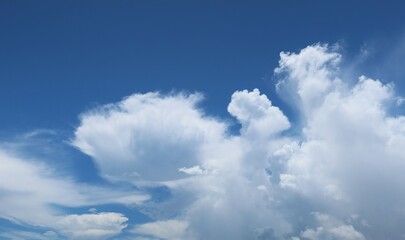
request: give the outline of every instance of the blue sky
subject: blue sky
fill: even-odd
[[[214,113],[224,114],[231,94],[237,89],[258,87],[271,91],[273,85],[270,81],[281,51],[296,51],[310,44],[321,42],[331,43],[344,42],[350,54],[355,54],[365,42],[383,39],[388,46],[403,30],[402,8],[400,2],[362,1],[332,2],[328,1],[256,1],[249,3],[241,1],[124,1],[113,3],[109,1],[82,1],[78,2],[46,1],[32,2],[4,1],[1,8],[1,72],[2,86],[0,96],[1,108],[9,113],[0,119],[5,129],[56,128],[66,129],[77,124],[77,116],[81,111],[94,105],[116,101],[134,92],[184,90],[204,92],[207,96],[207,104]]]
[[[398,239],[405,234],[400,227],[405,221],[405,189],[399,184],[403,180],[405,138],[403,64],[405,60],[405,31],[404,4],[399,1],[154,1],[1,1],[0,6],[0,110],[0,198],[4,199],[0,212],[0,239],[343,239]],[[394,220],[383,221],[384,216]]]

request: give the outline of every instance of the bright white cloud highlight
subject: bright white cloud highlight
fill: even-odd
[[[186,168],[180,168],[179,171],[182,172],[183,172],[190,175],[200,175],[204,174],[204,170],[199,166],[192,166],[194,167]]]
[[[341,59],[341,55],[332,48],[330,48],[326,45],[317,44],[303,49],[299,53],[281,52],[280,55],[279,67],[275,68],[275,73],[279,75],[282,78],[276,84],[278,92],[285,98],[295,100],[296,103],[301,111],[311,115],[311,109],[317,106],[323,102],[323,99],[340,81],[336,74]]]
[[[271,102],[266,95],[261,95],[258,89],[254,89],[251,93],[246,90],[236,92],[232,95],[232,99],[228,107],[228,112],[233,116],[237,118],[242,125],[241,134],[244,135],[250,136],[251,139],[259,139],[262,137],[267,137],[273,134],[278,133],[289,128],[290,124],[288,120],[280,110],[278,107],[272,106]]]

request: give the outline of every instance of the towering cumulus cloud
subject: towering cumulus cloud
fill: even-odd
[[[354,81],[343,77],[349,75],[342,66],[339,48],[315,43],[296,53],[281,53],[279,65],[275,70],[276,89],[281,99],[285,99],[296,111],[292,121],[265,94],[257,89],[235,91],[226,110],[240,123],[239,133],[231,133],[229,122],[211,116],[198,107],[203,98],[201,94],[174,93],[166,95],[158,93],[134,94],[116,103],[105,105],[82,114],[70,144],[91,157],[105,180],[112,184],[136,187],[123,191],[81,184],[57,175],[44,164],[18,157],[0,148],[0,196],[2,200],[0,215],[4,218],[30,225],[44,227],[47,231],[35,239],[67,238],[72,239],[106,239],[125,232],[122,236],[138,239],[214,239],[330,240],[405,239],[405,207],[405,116],[399,115],[397,100],[393,84],[361,76]],[[147,215],[147,220],[131,222],[130,214],[112,211],[75,214],[56,210],[55,205],[74,208],[110,204],[133,206],[127,211],[137,211]],[[14,233],[14,239],[30,238],[29,232]],[[162,197],[157,193],[165,188],[168,194]],[[0,236],[12,238],[8,233]]]
[[[241,123],[240,135],[227,134],[225,123],[205,115],[196,105],[202,96],[181,94],[164,96],[154,93],[132,95],[120,102],[83,114],[81,124],[77,129],[73,145],[94,158],[103,175],[111,179],[125,180],[135,184],[148,182],[167,186],[173,194],[161,204],[143,205],[148,209],[153,209],[155,221],[135,226],[130,231],[146,238],[179,239],[348,239],[401,239],[405,237],[405,230],[401,227],[405,222],[405,176],[403,172],[405,168],[405,117],[391,114],[396,97],[393,90],[393,85],[361,76],[356,83],[341,78],[345,70],[340,68],[341,56],[336,47],[317,44],[305,48],[298,53],[281,53],[279,64],[275,71],[277,90],[281,98],[289,99],[288,103],[296,107],[300,122],[291,123],[279,108],[273,105],[266,95],[260,93],[258,89],[238,91],[233,94],[227,111]],[[285,134],[292,123],[303,128],[297,134]]]

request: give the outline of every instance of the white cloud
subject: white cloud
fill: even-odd
[[[286,168],[280,183],[283,186],[289,186],[304,196],[305,200],[312,204],[322,206],[323,210],[327,209],[328,213],[337,218],[343,218],[356,212],[369,223],[374,229],[361,228],[367,239],[396,238],[401,238],[403,233],[397,221],[404,221],[405,217],[402,205],[405,195],[405,190],[400,182],[404,180],[401,173],[405,166],[404,154],[399,154],[400,149],[405,146],[403,135],[403,117],[390,116],[388,109],[390,104],[396,103],[392,84],[384,84],[380,81],[361,76],[356,84],[352,86],[343,82],[339,85],[333,84],[337,76],[335,65],[329,72],[329,67],[320,69],[319,77],[329,88],[311,109],[311,115],[303,114],[306,125],[303,131],[303,135],[298,138],[300,142],[298,149],[285,158]],[[335,233],[334,239],[363,239],[360,237],[344,237],[356,226],[340,226],[327,231]],[[330,56],[335,56],[324,47],[314,46],[312,50],[320,51]],[[323,234],[324,230],[311,229],[306,234]],[[297,70],[290,66],[289,72],[302,71],[302,63],[300,63]],[[295,103],[305,105],[305,99],[297,99]],[[328,62],[328,58],[320,58]],[[317,65],[326,66],[322,62]],[[316,212],[320,209],[313,208]],[[314,78],[318,74],[312,74]],[[326,239],[319,237],[315,239]]]
[[[0,217],[10,220],[17,223],[26,224],[38,227],[44,227],[54,229],[64,235],[79,236],[75,229],[80,228],[81,224],[87,221],[85,217],[88,216],[90,220],[94,218],[111,218],[111,220],[120,219],[114,215],[119,213],[92,215],[85,215],[81,218],[77,215],[78,221],[72,221],[75,215],[69,216],[65,216],[63,212],[57,209],[54,205],[68,207],[74,207],[87,206],[110,203],[127,204],[137,204],[149,198],[146,194],[140,194],[132,192],[117,191],[113,189],[89,186],[77,183],[69,179],[56,176],[54,170],[39,161],[29,160],[24,160],[4,151],[0,149],[0,198],[2,199],[0,207]],[[94,232],[98,232],[100,238],[103,234],[109,236],[119,233],[121,229],[116,227],[119,220],[110,222],[106,220],[102,230],[94,230],[87,225],[88,230]],[[13,235],[18,236],[26,232],[14,232]],[[42,237],[50,238],[51,231]],[[108,228],[108,223],[111,223],[111,229]]]
[[[141,180],[164,181],[172,192],[170,210],[165,209],[165,204],[153,206],[164,216],[166,212],[181,214],[180,220],[187,222],[189,232],[198,239],[208,238],[213,239],[290,238],[302,231],[302,237],[341,239],[358,238],[384,238],[389,221],[391,236],[400,236],[399,225],[395,220],[382,222],[379,217],[389,215],[405,221],[402,205],[405,195],[402,185],[402,170],[405,166],[402,150],[405,144],[404,117],[391,117],[385,106],[399,99],[393,93],[393,85],[361,76],[356,84],[341,79],[340,54],[337,47],[317,44],[305,48],[298,53],[281,53],[279,66],[275,69],[278,93],[299,109],[302,132],[288,138],[279,134],[289,129],[290,123],[279,108],[273,105],[266,95],[260,93],[258,89],[237,91],[233,94],[227,111],[241,123],[240,136],[227,136],[225,125],[218,120],[207,117],[195,106],[200,97],[196,95],[176,95],[164,96],[154,93],[133,95],[116,104],[110,105],[83,115],[73,144],[94,158],[104,176],[136,183]],[[322,226],[306,229],[305,223],[313,222],[311,212],[323,212],[340,223],[330,227]],[[377,230],[373,233],[359,222],[347,225],[342,219],[355,213]],[[378,211],[378,206],[385,206],[384,210]]]
[[[338,69],[338,65],[341,59],[341,55],[325,44],[317,44],[303,49],[298,53],[281,52],[280,55],[279,67],[275,68],[275,73],[282,77],[277,83],[277,91],[286,99],[291,99],[298,100],[299,104],[299,109],[310,116],[312,109],[322,103],[324,98],[334,87],[340,83],[339,78],[335,74]]]
[[[57,213],[46,204],[55,203],[66,205],[71,205],[84,202],[84,196],[79,193],[72,182],[63,180],[56,178],[52,178],[51,174],[51,170],[41,163],[28,162],[12,156],[0,150],[0,194],[2,197],[2,203],[0,207],[0,214],[2,217],[40,226],[52,221],[52,215]]]
[[[364,240],[366,239],[363,234],[354,229],[352,225],[344,223],[325,214],[317,212],[314,215],[316,220],[319,225],[313,229],[309,228],[303,231],[300,236],[304,239],[311,240]]]
[[[61,217],[56,221],[55,226],[63,234],[71,239],[105,239],[118,234],[125,228],[128,226],[124,223],[128,221],[128,218],[119,213],[109,212],[101,212],[103,213],[89,214],[84,214],[80,215],[74,214],[68,215]]]
[[[180,172],[183,172],[190,175],[200,175],[204,174],[204,170],[199,166],[195,166],[188,168],[184,168],[184,167],[179,169]]]
[[[280,132],[289,128],[290,124],[288,120],[280,110],[278,107],[272,106],[271,102],[266,95],[260,93],[258,89],[255,89],[250,92],[246,90],[242,91],[237,91],[232,95],[232,99],[228,107],[228,112],[232,115],[237,118],[242,125],[241,134],[249,136],[252,140],[257,139],[263,140],[262,137],[267,137]]]
[[[144,224],[136,226],[132,231],[133,233],[149,236],[153,236],[158,238],[175,240],[186,239],[192,239],[187,234],[188,223],[184,221],[172,220],[168,220],[164,221],[158,221]]]
[[[201,146],[207,143],[217,142],[222,136],[227,128],[224,124],[203,114],[203,112],[195,107],[202,97],[198,94],[185,95],[181,94],[176,95],[162,96],[157,93],[148,93],[146,94],[135,94],[116,104],[108,105],[82,115],[80,126],[76,129],[75,138],[72,144],[85,153],[93,157],[104,176],[112,180],[141,181],[162,181],[175,180],[185,176],[177,170],[184,167],[188,168],[199,164],[200,160],[198,156]]]
[[[291,123],[279,108],[257,89],[237,91],[233,94],[227,111],[241,123],[240,135],[227,134],[227,125],[221,120],[207,116],[197,105],[202,97],[198,94],[178,94],[164,95],[157,93],[134,94],[117,103],[107,105],[83,114],[71,144],[93,158],[103,176],[115,182],[128,182],[136,185],[165,186],[170,190],[169,196],[164,200],[143,202],[148,196],[116,192],[110,196],[103,190],[93,187],[83,187],[71,181],[49,175],[47,169],[0,152],[0,189],[6,197],[0,211],[2,216],[38,225],[49,225],[51,218],[55,223],[52,228],[71,238],[106,238],[122,232],[128,219],[119,213],[95,213],[79,215],[58,214],[48,207],[53,203],[69,206],[95,206],[103,202],[113,202],[123,204],[139,203],[138,208],[152,218],[151,222],[137,225],[130,231],[139,239],[323,239],[329,240],[402,239],[405,233],[402,227],[405,222],[405,192],[403,171],[405,167],[405,117],[391,114],[390,110],[400,98],[394,94],[393,86],[361,75],[356,83],[342,78],[339,49],[316,43],[296,53],[281,53],[279,65],[276,71],[278,93],[299,109],[297,113],[300,122]],[[296,124],[295,129],[285,134],[292,124]],[[33,187],[27,187],[26,182],[31,182]]]
[[[280,111],[272,106],[266,97],[259,94],[258,90],[235,92],[228,110],[242,123],[241,136],[223,140],[229,144],[216,145],[217,152],[209,151],[203,153],[209,163],[211,158],[223,163],[212,164],[218,169],[217,173],[196,180],[198,188],[192,190],[192,194],[201,198],[186,208],[187,219],[197,238],[221,239],[225,238],[240,239],[252,238],[255,231],[257,238],[271,234],[273,238],[285,238],[293,236],[293,232],[302,232],[302,236],[311,239],[362,239],[401,238],[403,233],[400,222],[405,221],[405,210],[403,206],[405,191],[402,184],[405,161],[402,150],[405,146],[404,129],[404,117],[390,116],[387,106],[395,101],[392,84],[384,84],[380,81],[361,76],[357,84],[346,83],[339,78],[339,68],[340,54],[327,46],[318,44],[304,49],[299,54],[289,53],[281,55],[280,65],[276,72],[285,76],[278,84],[280,94],[283,87],[288,87],[296,96],[293,100],[295,105],[300,106],[303,127],[302,134],[289,139],[273,138],[266,141],[262,136],[276,126],[281,131],[288,128],[288,122]],[[305,223],[310,223],[313,211],[325,211],[329,219],[336,219],[335,225],[330,226],[318,221],[319,227],[305,229]],[[267,115],[272,116],[262,125],[258,125],[254,134],[248,134],[250,126]],[[361,220],[348,224],[345,219],[357,212]],[[265,173],[264,168],[270,168],[272,175],[270,179]],[[232,230],[227,229],[224,222],[232,226]],[[273,108],[276,117],[267,110]],[[256,186],[262,186],[259,192]],[[258,230],[264,234],[257,235]]]
[[[42,233],[40,233],[25,231],[12,230],[10,231],[0,233],[0,237],[3,239],[22,240],[28,240],[26,239],[35,240],[47,240],[58,239],[58,234],[52,231],[47,231],[41,234]]]
[[[290,227],[269,204],[271,198],[266,191],[258,190],[256,186],[269,187],[268,175],[264,169],[269,166],[267,158],[272,151],[285,144],[286,139],[280,138],[269,144],[268,139],[275,138],[278,133],[289,128],[290,124],[281,111],[256,89],[250,92],[246,90],[234,94],[228,109],[242,124],[242,136],[226,136],[226,127],[222,122],[204,115],[195,105],[198,99],[196,95],[175,95],[165,96],[157,94],[135,94],[114,105],[109,105],[98,110],[85,113],[82,117],[73,144],[94,158],[100,169],[102,174],[110,179],[120,179],[135,183],[154,180],[160,181],[171,188],[173,201],[169,209],[152,204],[162,216],[166,212],[185,212],[187,219],[180,219],[191,226],[196,238],[251,238],[257,235],[256,228],[267,228],[269,223],[278,226],[273,235],[280,236]],[[258,142],[255,137],[258,133],[264,142]],[[223,228],[223,222],[228,222],[230,227]],[[116,174],[110,168],[119,169]],[[122,171],[125,175],[116,175]],[[239,211],[246,212],[243,216]],[[246,230],[246,223],[250,231]],[[162,223],[160,219],[157,223]]]

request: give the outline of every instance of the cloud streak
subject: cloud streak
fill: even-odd
[[[61,210],[56,206],[71,207],[80,207],[111,203],[131,205],[137,204],[148,199],[148,195],[135,192],[118,191],[107,187],[104,188],[78,183],[70,179],[57,176],[57,173],[47,165],[40,161],[31,159],[23,159],[0,148],[0,194],[2,201],[0,208],[0,216],[13,222],[36,227],[55,230],[70,238],[79,239],[91,239],[89,238],[101,239],[118,234],[125,227],[124,223],[127,219],[117,213],[113,213],[74,215],[68,214]],[[50,239],[49,230],[40,235],[33,233],[21,231],[19,232],[9,233],[8,237],[15,239],[24,238],[24,236],[35,239]]]

